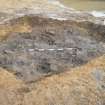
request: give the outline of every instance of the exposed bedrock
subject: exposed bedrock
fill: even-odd
[[[42,77],[56,73],[59,73],[64,71],[71,67],[74,67],[79,66],[85,64],[92,59],[99,56],[103,55],[105,52],[105,26],[89,22],[78,22],[70,20],[61,21],[43,17],[31,15],[29,16],[25,16],[15,19],[9,21],[4,24],[0,25],[1,36],[0,49],[0,66],[7,69],[9,71],[14,73],[18,78],[22,79],[27,82],[31,82],[37,80]]]

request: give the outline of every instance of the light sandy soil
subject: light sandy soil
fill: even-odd
[[[36,0],[1,0],[0,3],[0,10],[1,12],[4,11],[6,12],[7,9],[9,13],[10,11],[10,13],[16,10],[23,9],[23,10],[26,9],[26,10],[29,9],[36,9],[38,12],[38,10],[41,11],[49,10],[50,11],[59,11],[63,9],[62,7],[61,9],[61,5],[58,3],[60,2],[56,3],[52,2],[48,0],[38,0],[40,1]]]

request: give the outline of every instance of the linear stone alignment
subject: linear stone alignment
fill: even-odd
[[[52,49],[54,48],[45,49],[41,48],[43,49],[37,48],[33,49],[27,49],[31,52],[36,51],[62,51],[67,50],[71,51],[74,50],[78,50],[78,48],[60,48]]]

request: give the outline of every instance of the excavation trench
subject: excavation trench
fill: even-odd
[[[1,25],[0,26],[1,35],[0,50],[0,66],[7,69],[9,71],[14,73],[17,77],[18,78],[23,80],[27,82],[29,82],[37,80],[40,78],[51,74],[63,72],[69,68],[79,66],[84,64],[96,57],[103,55],[105,52],[105,45],[104,41],[105,35],[105,26],[103,26],[95,24],[88,22],[79,22],[68,20],[63,21],[55,20],[48,18],[41,17],[37,16],[25,16],[23,17],[11,20]]]

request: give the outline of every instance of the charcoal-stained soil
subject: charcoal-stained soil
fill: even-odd
[[[67,20],[63,21],[55,20],[47,18],[40,17],[34,16],[26,16],[13,20],[6,23],[4,25],[14,28],[16,24],[24,25],[25,28],[25,24],[30,26],[30,32],[21,32],[13,30],[7,33],[5,39],[1,40],[0,45],[0,66],[7,69],[9,71],[14,73],[17,77],[18,78],[22,79],[27,82],[35,81],[36,80],[44,76],[50,75],[55,73],[59,73],[64,71],[68,69],[67,68],[79,66],[85,64],[90,60],[96,57],[103,55],[105,52],[105,46],[104,39],[102,39],[102,35],[103,37],[105,32],[105,28],[104,26],[94,25],[95,24],[90,25],[90,23],[86,22],[79,23]]]

